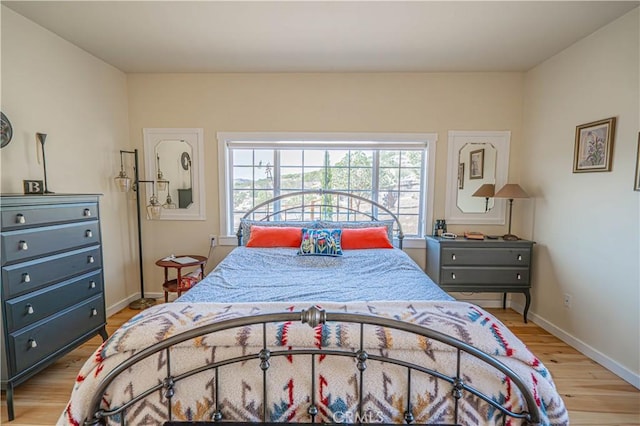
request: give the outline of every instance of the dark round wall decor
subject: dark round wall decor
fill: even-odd
[[[13,130],[10,122],[4,113],[0,112],[0,116],[1,122],[0,124],[1,128],[1,143],[0,148],[4,147],[12,140]]]
[[[182,167],[184,170],[188,170],[190,166],[191,162],[190,156],[188,152],[183,152],[181,155],[181,163]]]

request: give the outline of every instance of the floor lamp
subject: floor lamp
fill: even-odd
[[[120,163],[121,167],[119,175],[115,179],[116,184],[121,192],[127,192],[131,190],[135,191],[136,197],[137,225],[140,285],[140,291],[141,297],[128,305],[132,309],[141,310],[156,304],[156,299],[145,297],[144,289],[143,266],[142,244],[141,221],[140,192],[140,183],[152,183],[152,195],[146,208],[148,218],[152,220],[160,218],[161,210],[161,206],[155,193],[155,181],[139,180],[138,149],[132,151],[120,150]],[[134,177],[133,182],[127,175],[124,167],[123,154],[134,154]]]

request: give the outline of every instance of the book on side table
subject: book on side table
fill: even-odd
[[[465,231],[464,236],[466,239],[477,240],[484,240],[484,234],[483,234],[479,232],[466,232]]]

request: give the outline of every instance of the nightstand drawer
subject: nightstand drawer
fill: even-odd
[[[72,251],[27,262],[2,267],[3,298],[8,299],[46,286],[102,267],[101,246],[96,246]]]
[[[8,332],[12,332],[20,328],[25,327],[77,303],[102,293],[103,289],[102,271],[98,270],[45,288],[7,301],[5,305]]]
[[[14,263],[59,252],[77,247],[82,247],[100,243],[99,221],[90,222],[69,224],[6,232],[2,232],[2,261],[3,265]]]
[[[481,250],[475,248],[455,247],[442,247],[442,266],[449,266],[457,265],[474,266],[528,266],[530,263],[531,252],[530,248],[485,248]]]
[[[10,353],[14,353],[14,357],[11,361],[15,372],[18,373],[34,365],[38,362],[55,353],[83,335],[99,327],[105,323],[104,299],[100,295],[60,313],[56,316],[34,324],[27,328],[9,335]]]
[[[469,285],[476,288],[476,291],[483,291],[477,288],[478,285],[497,286],[505,286],[503,285],[529,287],[529,267],[503,267],[499,268],[483,267],[466,268],[464,267],[443,267],[440,282],[440,286],[453,285]]]
[[[29,227],[80,221],[85,220],[95,220],[99,218],[98,203],[77,203],[75,204],[67,204],[32,206],[27,206],[7,207],[2,209],[1,216],[1,226],[2,230],[24,229]]]

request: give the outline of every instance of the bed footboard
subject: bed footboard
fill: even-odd
[[[135,353],[111,370],[96,386],[84,425],[128,424],[133,412],[152,408],[154,418],[164,419],[159,424],[176,425],[184,421],[190,424],[205,424],[222,422],[245,423],[273,423],[274,419],[302,423],[398,423],[431,424],[435,412],[436,424],[469,424],[468,413],[470,404],[474,407],[485,406],[481,410],[491,420],[481,419],[484,424],[506,424],[509,418],[522,424],[537,425],[541,420],[536,398],[527,384],[506,364],[460,340],[423,326],[386,317],[344,312],[327,312],[314,306],[301,311],[263,314],[223,320],[181,332]],[[175,348],[184,342],[195,340],[197,346],[205,338],[212,342],[218,333],[230,330],[246,330],[247,326],[262,330],[262,347],[244,351],[239,356],[223,357],[218,353],[203,364],[185,370]],[[334,347],[273,347],[268,327],[278,324],[284,327],[299,323],[309,324],[308,334],[320,339],[326,324],[346,324],[359,330],[359,340],[344,348]],[[365,343],[365,337],[373,333],[385,333],[390,330],[401,335],[410,335],[426,352],[434,345],[447,347],[455,359],[453,371],[443,372],[423,362],[415,362],[413,356],[401,351],[371,350]],[[223,381],[250,368],[261,388],[262,401],[251,404],[255,418],[234,414],[233,405],[223,398]],[[307,396],[292,409],[290,404],[283,404],[270,399],[272,373],[277,368],[291,369],[293,358],[300,358],[295,375],[306,374]],[[133,375],[140,364],[158,356],[162,361],[162,377],[142,391],[138,389],[123,402],[113,405],[110,387],[122,375]],[[209,402],[201,411],[185,418],[184,412],[177,413],[176,399],[190,391],[189,387],[180,387],[180,383],[198,375],[205,375],[210,385]],[[319,370],[330,363],[329,358],[339,359],[350,371],[351,398],[345,397],[339,405],[336,398],[327,397],[327,390]],[[469,359],[481,364],[499,381],[507,381],[513,397],[507,402],[496,397],[495,393],[476,388],[463,368]],[[369,370],[382,372],[382,377],[393,374],[401,376],[404,389],[390,397],[386,382],[371,382],[368,378]],[[435,400],[428,394],[434,390],[446,397]],[[150,397],[162,402],[162,406],[144,403]],[[303,372],[299,365],[307,365]],[[388,401],[389,407],[379,401]],[[516,395],[520,403],[514,403]]]

